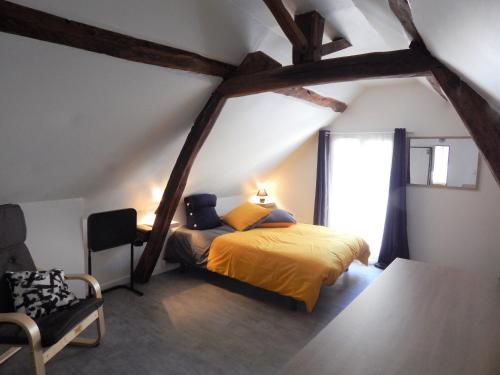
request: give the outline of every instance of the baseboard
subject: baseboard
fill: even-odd
[[[101,283],[101,288],[104,290],[108,289],[112,287],[128,283],[129,281],[129,277],[128,275],[112,280],[111,280]],[[159,269],[155,269],[152,275],[157,275],[166,272],[170,271],[179,267],[179,263],[168,263],[163,266],[158,268]]]

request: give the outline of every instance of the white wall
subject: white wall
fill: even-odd
[[[26,243],[37,267],[44,269],[61,268],[67,273],[80,273],[85,272],[85,255],[82,240],[81,218],[83,214],[84,205],[83,198],[52,201],[20,203],[25,215],[27,230],[27,239]],[[71,288],[78,292],[84,291],[85,287],[80,283],[72,283]]]
[[[250,181],[246,182],[244,190],[245,190],[247,197],[256,194],[257,183],[261,183],[265,184],[267,193],[272,196],[278,207],[292,212],[299,222],[313,224],[315,191],[316,176],[317,142],[318,134],[314,134],[278,165],[270,171]]]
[[[407,193],[408,227],[410,254],[413,259],[441,264],[463,269],[500,274],[500,190],[483,158],[481,158],[478,187],[478,191],[470,191],[408,186]],[[463,124],[451,105],[422,85],[416,82],[373,88],[363,93],[333,125],[331,131],[362,131],[391,130],[397,127],[404,127],[415,136],[469,136]]]
[[[423,261],[436,263],[462,269],[500,274],[500,190],[482,156],[479,171],[478,190],[471,191],[408,186],[407,193],[408,231],[411,258]],[[416,81],[402,80],[400,84],[371,87],[361,94],[333,124],[330,130],[340,132],[387,131],[402,126],[413,136],[469,136],[468,132],[450,104]],[[281,164],[296,167],[287,169],[285,179],[278,171],[273,173],[280,177],[280,181],[294,181],[311,179],[311,172],[315,167],[316,145],[307,141],[301,148],[299,160],[293,155]],[[300,205],[305,194],[314,194],[314,189],[295,188],[289,187],[286,207],[293,211],[301,211]],[[309,201],[314,203],[314,198],[310,197]]]
[[[21,203],[27,226],[27,239],[26,243],[37,266],[42,269],[61,268],[67,273],[87,273],[86,224],[86,219],[90,213],[128,207],[135,207],[130,203],[134,200],[124,201],[110,199],[106,205],[103,201],[91,200],[81,198],[49,201]],[[120,283],[128,282],[129,270],[129,246],[123,246],[102,252],[93,254],[93,273],[104,289]],[[217,211],[221,215],[241,203],[243,196],[222,197],[218,199]],[[161,273],[177,266],[175,265],[166,265],[161,255],[153,274]],[[136,207],[140,213],[149,213],[154,211],[155,203],[151,202],[144,207]],[[71,282],[71,288],[81,295],[86,289],[80,282]],[[135,247],[135,264],[137,264],[144,247]],[[183,222],[183,207],[181,203],[177,219]],[[139,213],[139,223],[142,217]]]

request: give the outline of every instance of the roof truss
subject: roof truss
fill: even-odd
[[[290,21],[290,17],[283,13],[284,7],[280,0],[264,0],[294,46],[294,63],[299,65],[287,67],[280,67],[265,58],[249,55],[239,68],[240,74],[224,81],[218,89],[220,95],[224,97],[249,95],[260,92],[290,89],[298,85],[317,84],[373,78],[420,76],[435,77],[437,81],[430,81],[434,88],[438,82],[450,98],[457,111],[471,131],[477,144],[489,161],[498,182],[500,182],[500,115],[492,110],[484,99],[428,53],[427,49],[419,43],[411,45],[409,50],[396,51],[384,53],[375,53],[321,61],[321,55],[313,51],[307,56],[307,49],[311,47],[311,38],[318,40],[319,27],[307,37],[308,45],[304,48],[299,33]],[[173,216],[169,212],[174,212],[179,202],[181,193],[177,191],[174,199],[166,193],[176,172],[174,167],[165,191],[164,199],[169,199],[167,214],[157,216],[152,230],[163,241],[156,241],[147,244],[135,273],[137,279],[144,282],[149,280],[161,250]],[[475,111],[479,111],[478,118],[474,116]],[[410,15],[409,6],[405,13]],[[407,0],[393,0],[401,3]],[[310,22],[322,22],[317,19]],[[313,49],[318,47],[317,41]]]
[[[219,89],[223,94],[231,97],[242,96],[283,89],[303,85],[314,85],[376,78],[413,77],[429,75],[432,67],[440,65],[438,61],[421,49],[408,49],[388,52],[381,52],[364,54],[331,59],[283,67],[247,75],[236,75],[224,81]]]
[[[431,70],[432,74],[430,82],[433,87],[440,87],[439,92],[444,92],[457,112],[487,161],[496,179],[498,184],[500,184],[500,114],[492,108],[486,100],[482,97],[456,74],[443,64],[432,66]],[[389,4],[393,12],[400,21],[407,34],[412,40],[410,47],[414,46],[420,49],[427,51],[425,44],[418,31],[413,21],[410,3],[408,0],[389,0]]]
[[[151,236],[134,274],[136,280],[144,282],[149,280],[162,248],[174,214],[183,193],[191,168],[198,153],[220,114],[227,98],[271,91],[315,101],[319,95],[297,86],[376,78],[396,77],[433,76],[444,91],[459,114],[490,165],[494,175],[500,181],[500,114],[494,111],[482,97],[456,75],[430,55],[424,45],[413,23],[410,6],[407,0],[389,0],[391,8],[415,42],[406,50],[367,54],[320,61],[321,56],[338,50],[332,42],[322,46],[318,36],[322,31],[322,17],[317,14],[299,17],[294,21],[280,0],[264,0],[293,45],[297,56],[294,61],[297,65],[285,67],[261,53],[249,54],[239,68],[189,52],[130,37],[58,17],[5,1],[0,0],[0,31],[24,36],[105,54],[128,60],[198,73],[220,76],[226,78],[211,96],[205,106],[196,119],[172,171],[155,219]]]
[[[294,64],[309,61],[317,61],[323,56],[342,50],[351,46],[351,43],[342,37],[337,38],[331,42],[322,45],[322,41],[324,26],[324,19],[318,12],[314,11],[295,16],[295,20],[284,5],[282,0],[262,0],[271,12],[284,33],[293,46]]]
[[[118,58],[136,62],[195,73],[222,77],[226,78],[235,74],[237,67],[230,64],[205,57],[195,53],[136,38],[56,16],[37,10],[3,0],[0,0],[0,31],[98,53],[104,54]],[[324,97],[319,94],[303,88],[297,88],[294,92],[282,94],[306,101],[319,106],[326,107],[325,104],[336,99]],[[330,106],[331,110],[338,111],[338,107]],[[308,91],[313,95],[305,95]]]
[[[6,1],[0,0],[0,31],[40,40],[68,46],[136,62],[197,73],[224,77],[228,77],[235,71],[236,67],[226,63],[207,58],[197,54],[151,42],[70,20]]]

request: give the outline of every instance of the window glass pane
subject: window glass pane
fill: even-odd
[[[447,185],[448,168],[449,146],[434,146],[434,151],[432,179],[432,183],[436,185]]]
[[[332,152],[330,202],[330,214],[329,225],[333,228],[340,231],[355,234],[363,238],[369,244],[371,253],[370,260],[377,261],[383,233],[387,203],[392,159],[393,133],[372,133],[344,135],[335,133],[331,135],[332,145]]]

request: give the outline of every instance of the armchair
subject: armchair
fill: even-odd
[[[0,279],[0,344],[13,345],[6,352],[0,355],[0,365],[17,353],[24,346],[28,346],[32,353],[35,375],[45,375],[45,364],[55,355],[67,345],[74,345],[91,347],[98,346],[105,333],[105,329],[102,296],[100,286],[94,277],[84,274],[66,275],[67,280],[80,280],[88,284],[92,292],[90,296],[71,307],[36,319],[31,318],[25,314],[12,311],[12,303],[7,283],[4,279]],[[28,249],[24,243],[26,238],[26,226],[23,212],[18,205],[0,205],[0,277],[7,271],[37,270]],[[97,320],[97,338],[78,338],[78,335],[90,325]]]

